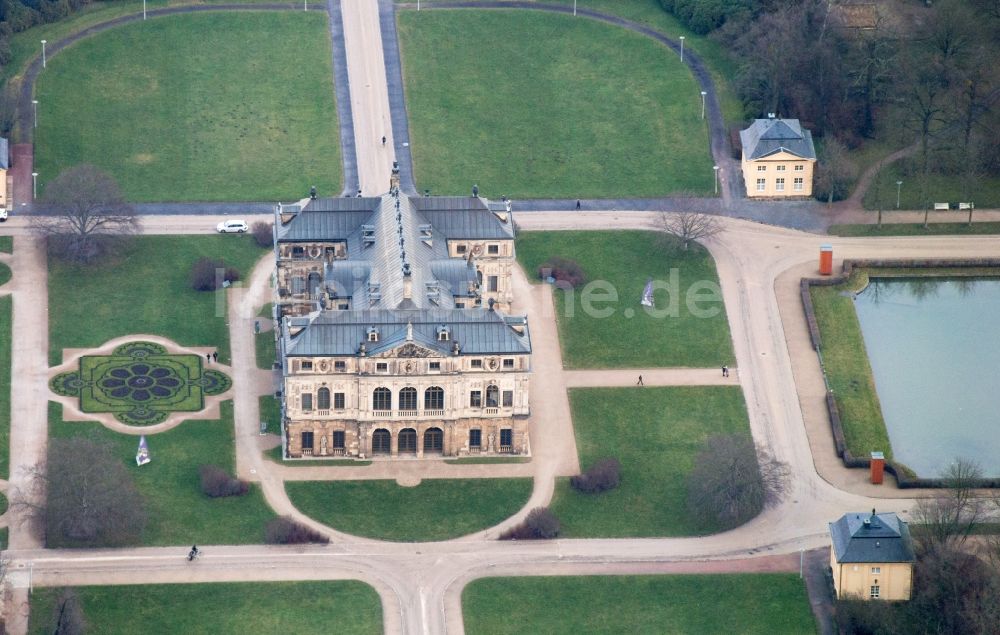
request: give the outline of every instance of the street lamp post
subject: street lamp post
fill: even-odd
[[[577,0],[574,0],[573,13],[574,16],[578,15],[577,14]]]
[[[707,91],[701,91],[700,94],[701,94],[702,102],[701,118],[704,120],[705,118],[705,107]]]
[[[899,209],[900,207],[900,194],[902,182],[902,180],[898,180],[896,183],[897,187],[897,197],[896,208]]]
[[[680,43],[680,58],[681,62],[683,62],[684,56],[684,44],[685,36],[681,36],[679,37]]]
[[[146,20],[146,0],[143,0],[143,20]]]
[[[714,174],[714,178],[715,194],[718,194],[719,186],[719,173],[720,167],[717,165],[713,166]]]
[[[37,110],[38,100],[32,100],[33,110],[33,127],[37,129]]]
[[[33,199],[37,198],[37,180],[38,172],[32,172],[33,184]]]
[[[46,44],[47,40],[43,39],[41,41],[42,46],[43,68],[46,68]]]

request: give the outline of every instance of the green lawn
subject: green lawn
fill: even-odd
[[[426,479],[415,487],[402,487],[390,480],[323,482],[286,482],[286,490],[293,504],[305,514],[331,527],[349,534],[377,539],[408,542],[445,540],[458,537],[491,527],[517,512],[528,501],[532,488],[532,480],[528,478],[511,479]]]
[[[11,414],[11,368],[12,358],[11,354],[12,320],[12,300],[11,295],[0,297],[0,478],[9,479],[10,424]]]
[[[49,403],[49,434],[53,437],[85,436],[92,439],[110,442],[133,476],[148,505],[149,519],[143,538],[143,545],[155,546],[202,544],[258,544],[264,541],[264,527],[275,515],[266,503],[259,488],[254,485],[246,496],[211,499],[201,492],[198,469],[201,464],[214,464],[232,473],[235,465],[234,446],[234,430],[232,402],[222,403],[222,417],[214,421],[187,421],[169,431],[147,436],[152,462],[139,468],[134,461],[139,437],[115,433],[94,422],[62,422],[61,404]],[[72,545],[49,544],[54,547]]]
[[[466,457],[451,459],[446,459],[444,462],[448,464],[465,465],[472,464],[500,464],[523,463],[527,463],[531,461],[530,457],[486,457],[481,456],[477,457]]]
[[[267,422],[267,431],[276,434],[280,434],[281,422],[280,401],[276,398],[272,396],[259,396],[259,413],[261,421]]]
[[[606,281],[617,293],[617,302],[593,301],[593,307],[612,314],[606,317],[595,311],[584,311],[581,292],[555,291],[555,300],[564,366],[568,368],[714,367],[733,363],[731,339],[720,292],[713,296],[703,289],[699,294],[717,298],[715,302],[699,302],[693,305],[696,313],[703,309],[716,314],[709,317],[696,317],[688,307],[687,296],[701,287],[718,289],[718,279],[713,259],[704,248],[694,245],[687,251],[659,245],[664,236],[655,232],[631,231],[590,232],[584,231],[560,232],[524,232],[519,235],[516,247],[519,262],[530,279],[537,280],[538,266],[552,256],[562,256],[575,260],[582,265],[590,281]],[[676,277],[676,294],[658,289],[654,295],[656,308],[663,316],[650,315],[639,303],[648,277],[671,287],[672,275]],[[671,307],[671,300],[676,300],[676,307]]]
[[[164,336],[186,346],[213,346],[218,349],[221,362],[229,362],[228,328],[226,324],[226,302],[222,293],[192,291],[189,282],[190,269],[199,257],[206,256],[223,260],[227,266],[236,267],[245,277],[264,253],[249,235],[211,236],[142,236],[134,238],[132,244],[115,262],[82,267],[49,257],[50,363],[54,365],[62,362],[62,348],[96,347],[115,337],[143,333]]]
[[[567,478],[559,479],[550,508],[561,521],[561,536],[573,538],[612,538],[703,535],[717,530],[716,526],[701,526],[687,512],[686,478],[705,439],[718,434],[749,434],[748,418],[742,394],[739,387],[636,387],[573,389],[569,391],[577,447],[582,470],[605,457],[615,457],[621,462],[621,484],[617,489],[599,494],[583,494],[572,489]]]
[[[0,236],[0,252],[9,254],[13,252],[13,237],[8,235],[9,236]]]
[[[922,223],[899,223],[885,224],[880,228],[874,224],[831,225],[828,230],[831,235],[849,237],[907,236],[938,235],[952,234],[963,235],[977,235],[1000,234],[1000,222],[974,222],[971,226],[964,222],[954,223],[941,223],[933,222],[925,229]]]
[[[4,263],[0,263],[0,286],[6,283],[11,280],[12,274],[11,269]]]
[[[554,14],[506,10],[453,10],[426,12],[404,11],[398,17],[416,185],[435,194],[467,194],[474,182],[486,196],[591,198],[621,196],[657,196],[680,191],[711,195],[713,174],[706,126],[700,117],[699,87],[677,56],[647,37],[611,25]]]
[[[82,41],[52,58],[36,87],[39,110],[35,158],[42,185],[72,165],[91,161],[115,176],[128,198],[135,201],[189,200],[193,201],[297,199],[314,185],[325,194],[339,193],[341,176],[339,133],[333,94],[329,36],[325,12],[283,12],[203,13],[166,17],[126,25]]]
[[[862,334],[852,298],[843,291],[863,289],[867,284],[867,272],[856,272],[846,284],[834,286],[812,286],[811,297],[822,340],[822,355],[828,381],[838,406],[847,447],[855,457],[865,457],[873,450],[883,450],[887,459],[892,459],[892,452]]]
[[[883,209],[895,209],[897,191],[896,180],[904,181],[899,189],[901,210],[923,210],[929,202],[932,210],[934,202],[974,202],[978,209],[996,208],[1000,206],[1000,177],[981,177],[968,185],[962,175],[932,174],[908,173],[906,160],[886,166],[882,172],[883,185],[881,195]],[[879,189],[873,185],[866,193],[863,202],[864,208],[872,210],[877,209],[879,201]],[[966,214],[956,211],[947,216],[963,220]],[[926,187],[921,187],[921,183],[926,183]]]
[[[144,635],[148,633],[209,633],[221,635],[242,635],[250,633],[330,634],[333,623],[338,634],[379,634],[383,632],[381,604],[377,592],[367,584],[357,581],[292,582],[91,586],[74,588],[81,600],[89,632],[107,635]],[[35,588],[32,596],[29,633],[40,634],[53,632],[52,617],[61,588]],[[211,552],[206,552],[204,557],[211,558]]]
[[[465,631],[470,635],[483,634],[496,635],[529,633],[564,634],[627,633],[720,634],[763,635],[816,633],[816,628],[804,583],[796,574],[734,574],[726,575],[572,576],[505,578],[484,578],[473,581],[462,592],[462,602]]]
[[[271,370],[276,359],[276,348],[274,331],[268,331],[255,334],[256,363],[258,368],[267,370]]]

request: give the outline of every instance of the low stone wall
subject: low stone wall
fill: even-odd
[[[845,282],[856,269],[887,268],[927,269],[1000,268],[1000,259],[908,259],[896,260],[866,259],[862,260],[844,260],[840,275],[821,278],[803,278],[800,282],[800,292],[811,342],[819,358],[820,365],[825,375],[825,369],[822,357],[822,341],[811,298],[811,286],[834,286]],[[828,389],[826,395],[826,404],[836,451],[846,467],[869,469],[870,458],[855,457],[847,447],[840,415],[833,392]],[[894,476],[899,488],[942,488],[950,485],[946,479],[917,477],[903,464],[886,460],[885,470]],[[984,478],[975,483],[975,487],[986,488],[1000,488],[1000,478]]]

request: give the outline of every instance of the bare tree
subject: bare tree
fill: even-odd
[[[86,623],[81,600],[75,590],[68,588],[62,590],[53,611],[53,635],[81,635],[86,632]]]
[[[835,138],[827,138],[824,143],[819,153],[816,169],[816,180],[814,190],[814,195],[821,200],[825,198],[829,204],[836,200],[840,200],[848,197],[850,193],[850,187],[857,176],[857,165],[851,160],[846,146]]]
[[[748,521],[767,507],[781,501],[787,489],[789,472],[788,465],[777,460],[765,448],[755,445],[751,437],[744,435],[722,435],[709,438],[695,460],[695,465],[688,478],[688,511],[706,525],[729,529]]]
[[[689,211],[679,212],[661,212],[659,216],[660,229],[667,234],[675,237],[681,241],[684,249],[688,249],[690,241],[699,242],[717,235],[723,231],[722,225],[715,216]]]
[[[914,513],[917,528],[914,533],[918,541],[918,545],[923,553],[933,553],[944,549],[955,550],[963,546],[967,539],[986,517],[987,501],[974,488],[982,476],[981,468],[973,461],[959,458],[948,467],[943,477],[947,485],[938,496],[920,500]]]
[[[110,445],[79,437],[51,439],[46,467],[34,466],[27,468],[30,484],[30,492],[15,491],[11,501],[12,508],[19,512],[23,520],[36,522],[43,530],[47,546],[119,546],[137,543],[147,521],[145,502],[121,460],[114,455]]]
[[[91,262],[119,243],[123,237],[136,233],[140,226],[134,208],[125,201],[117,184],[111,176],[91,165],[80,165],[66,170],[47,185],[44,195],[31,217],[31,225],[34,231],[48,239],[58,255],[77,262]]]

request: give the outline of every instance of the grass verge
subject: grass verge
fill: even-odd
[[[298,582],[133,585],[74,587],[82,603],[89,632],[111,635],[140,635],[152,631],[166,633],[212,633],[219,634],[270,633],[323,634],[331,632],[330,624],[336,624],[336,633],[363,634],[383,633],[381,604],[377,592],[367,584],[357,581],[310,581]],[[53,617],[61,588],[36,588],[31,598],[30,634],[52,633]]]
[[[201,464],[214,464],[233,474],[235,468],[233,408],[230,400],[222,403],[220,419],[213,421],[186,421],[173,429],[147,437],[152,462],[139,468],[134,461],[139,437],[115,433],[94,422],[63,422],[61,404],[49,402],[49,433],[51,437],[67,437],[82,436],[110,443],[132,474],[139,490],[147,502],[149,519],[143,538],[143,545],[150,546],[205,544],[258,544],[264,540],[264,527],[275,515],[266,503],[259,488],[253,484],[245,496],[212,499],[202,494],[198,469]],[[49,547],[71,546],[50,543]]]
[[[0,252],[9,254],[13,253],[13,236],[0,236]]]
[[[865,457],[874,448],[882,449],[887,459],[892,459],[892,451],[864,341],[852,298],[844,291],[859,291],[867,285],[868,273],[857,269],[843,285],[811,287],[810,293],[816,318],[821,333],[823,362],[830,388],[833,392],[840,414],[846,445],[854,456]]]
[[[470,583],[461,594],[466,633],[498,635],[527,633],[684,633],[689,635],[727,633],[757,635],[815,633],[816,628],[805,586],[796,574],[586,576],[499,578],[481,578]]]
[[[884,209],[891,209],[895,206],[897,191],[896,181],[903,181],[898,189],[900,204],[898,209],[909,210],[922,210],[936,202],[974,202],[977,208],[984,209],[1000,207],[1000,177],[980,177],[971,182],[961,175],[945,174],[929,174],[925,176],[912,166],[920,161],[916,158],[910,158],[888,165],[874,178],[881,179],[881,188],[874,182],[864,196],[863,205],[865,209],[876,210],[880,201]],[[955,216],[962,217],[959,212],[955,212]]]
[[[281,421],[280,402],[275,396],[261,396],[258,398],[259,404],[259,413],[261,421],[267,423],[266,433],[280,434]]]
[[[273,332],[269,331],[255,334],[256,363],[258,368],[267,370],[271,370],[276,360],[276,351],[275,336]]]
[[[651,39],[619,27],[560,14],[510,10],[455,10],[420,13],[407,11],[397,15],[417,186],[437,194],[466,194],[475,181],[487,196],[592,198],[622,196],[659,196],[680,191],[711,195],[713,178],[706,123],[700,118],[699,87],[676,55]]]
[[[340,145],[333,93],[329,35],[325,12],[255,12],[213,12],[170,16],[127,24],[83,40],[53,57],[36,85],[39,113],[35,138],[37,171],[43,175],[39,187],[70,166],[91,161],[114,176],[130,201],[186,200],[191,201],[275,200],[300,197],[313,185],[326,194],[340,192]]]
[[[532,459],[528,457],[462,457],[464,458],[447,459],[443,461],[448,464],[465,465],[474,464],[507,464],[528,463]]]
[[[910,236],[939,235],[985,235],[1000,234],[1000,222],[974,222],[971,226],[964,222],[953,222],[943,223],[933,222],[925,228],[922,223],[885,223],[881,228],[874,224],[861,224],[831,225],[827,232],[832,235],[846,237]]]
[[[739,387],[637,387],[570,389],[569,394],[581,469],[586,469],[601,458],[614,457],[621,462],[621,484],[617,489],[599,494],[584,494],[572,489],[567,478],[559,478],[550,508],[561,521],[561,535],[568,538],[612,538],[701,535],[719,530],[714,526],[700,526],[687,512],[686,479],[695,457],[708,437],[721,434],[749,434],[748,416]]]
[[[353,535],[386,540],[408,542],[448,540],[488,528],[517,512],[529,498],[533,486],[530,478],[511,479],[437,479],[425,480],[415,487],[403,487],[390,480],[323,482],[287,482],[286,490],[293,504],[305,514],[333,528]]]
[[[318,459],[294,460],[284,461],[281,452],[281,445],[264,452],[265,456],[270,460],[288,467],[364,467],[372,464],[371,460],[337,459]]]
[[[12,296],[0,296],[0,478],[9,479],[10,457],[11,390],[12,384]]]
[[[12,272],[10,268],[4,263],[0,263],[0,285],[6,284],[12,277]]]
[[[553,255],[574,260],[582,265],[589,281],[604,281],[600,286],[595,283],[591,301],[584,302],[588,294],[582,291],[569,292],[556,289],[554,294],[564,367],[569,368],[632,368],[677,366],[712,367],[734,362],[731,339],[714,262],[707,250],[696,244],[686,251],[677,247],[675,241],[654,231],[562,232],[522,232],[517,239],[517,258],[529,279],[537,280],[538,267]],[[640,303],[648,277],[665,287],[653,292],[658,314],[651,314]],[[712,298],[706,301],[689,302],[695,296]]]
[[[184,346],[216,346],[222,363],[229,362],[229,343],[224,292],[197,292],[190,287],[189,276],[192,265],[202,256],[218,259],[247,276],[264,252],[249,235],[225,236],[138,236],[112,261],[83,266],[65,262],[49,255],[50,365],[62,363],[62,349],[96,347],[113,338],[140,333],[165,336]]]

